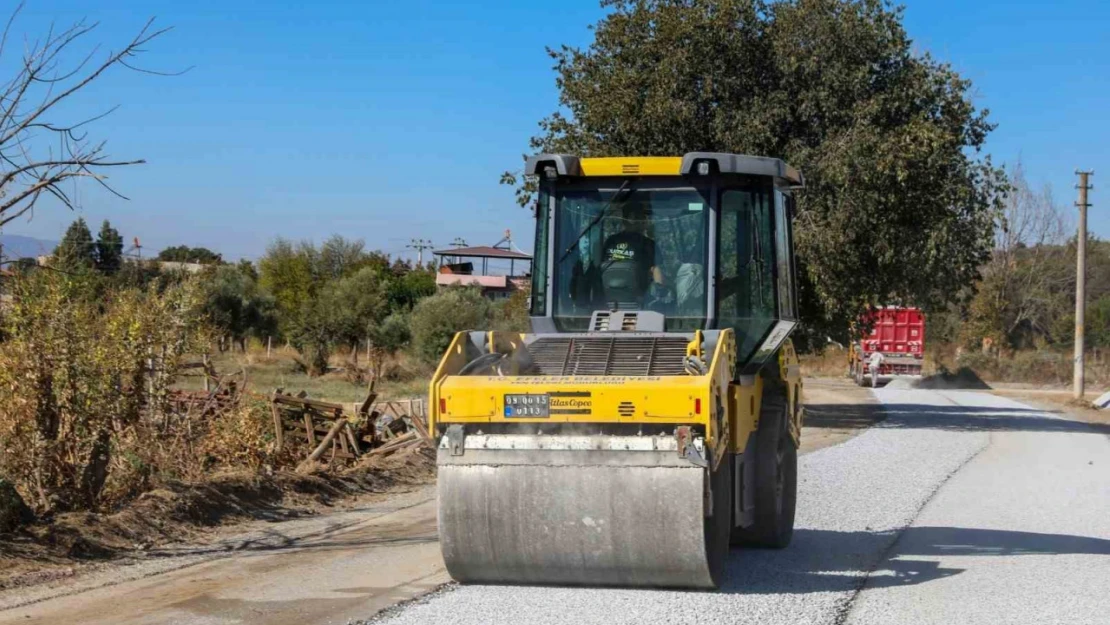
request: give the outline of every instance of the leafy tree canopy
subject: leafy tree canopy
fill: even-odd
[[[157,259],[161,261],[174,262],[184,262],[206,264],[221,264],[223,261],[221,255],[203,247],[190,247],[186,245],[180,245],[167,248],[160,252]]]
[[[368,338],[372,328],[387,315],[386,286],[382,275],[375,267],[367,266],[348,277],[332,281],[325,286],[320,295],[319,314],[330,321],[335,338],[356,347]]]
[[[256,267],[249,259],[244,258],[239,261],[236,266],[239,271],[256,282],[258,281],[260,276]]]
[[[208,319],[222,334],[220,343],[222,347],[226,345],[226,338],[238,342],[245,352],[245,340],[252,335],[261,338],[271,333],[276,323],[274,298],[261,291],[253,279],[235,266],[219,266],[203,280],[204,288],[204,310]]]
[[[435,274],[429,271],[419,270],[409,270],[390,281],[387,294],[390,310],[403,311],[410,310],[420,299],[432,295],[436,292]],[[395,263],[394,271],[397,271]]]
[[[971,102],[971,83],[946,64],[914,51],[902,22],[902,10],[882,0],[602,0],[609,14],[594,26],[594,41],[584,49],[567,47],[551,50],[562,109],[540,121],[541,133],[529,142],[534,151],[570,153],[589,156],[682,154],[694,150],[744,153],[780,157],[803,171],[808,187],[799,194],[795,231],[803,315],[813,330],[840,336],[864,304],[903,302],[938,308],[976,278],[979,265],[987,259],[1005,177],[980,150],[993,126]],[[531,200],[531,187],[523,184],[517,192],[523,206]],[[506,173],[503,182],[517,184],[516,176]]]

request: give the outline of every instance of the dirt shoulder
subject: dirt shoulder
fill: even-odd
[[[146,493],[114,514],[69,513],[32,525],[0,538],[0,609],[34,600],[183,566],[232,551],[256,530],[304,521],[310,524],[318,517],[378,503],[421,489],[434,480],[434,463],[431,450],[415,450],[372,461],[340,473],[251,475],[244,473],[217,475],[202,483],[188,484],[171,482]]]
[[[848,378],[805,378],[803,396],[805,408],[801,452],[806,453],[841,443],[859,434],[883,418],[879,404],[870,390],[856,385]]]

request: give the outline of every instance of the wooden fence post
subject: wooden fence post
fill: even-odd
[[[283,447],[284,442],[283,427],[279,409],[275,399],[278,394],[276,391],[272,397],[271,395],[271,408],[275,431],[275,438],[276,448],[279,452]]]

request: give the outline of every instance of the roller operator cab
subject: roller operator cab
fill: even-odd
[[[677,157],[580,158],[557,153],[529,157],[525,172],[539,180],[530,334],[475,331],[456,334],[432,379],[429,422],[437,441],[439,526],[441,547],[449,573],[459,582],[712,588],[719,585],[730,543],[782,547],[791,541],[801,417],[801,377],[789,335],[797,323],[791,217],[802,174],[778,159],[719,153],[691,153]]]

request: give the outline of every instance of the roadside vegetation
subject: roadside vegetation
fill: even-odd
[[[364,400],[370,379],[380,379],[382,395],[398,397],[422,396],[433,365],[456,330],[480,327],[521,327],[522,298],[494,304],[472,289],[449,289],[436,294],[430,268],[417,268],[362,249],[362,243],[333,237],[320,248],[276,242],[256,278],[251,264],[211,265],[196,273],[159,270],[157,261],[107,264],[81,220],[71,228],[48,267],[25,268],[4,280],[7,303],[0,311],[0,414],[0,471],[39,516],[73,510],[109,510],[166,480],[196,480],[218,469],[272,470],[290,464],[273,449],[272,420],[264,397],[280,388],[342,403]],[[223,372],[245,371],[248,392],[254,395],[235,409],[205,420],[177,409],[171,400],[171,389],[197,387],[198,379],[183,376],[184,365],[204,357]],[[304,268],[304,283],[296,283],[296,267]],[[262,285],[280,285],[279,298]]]

